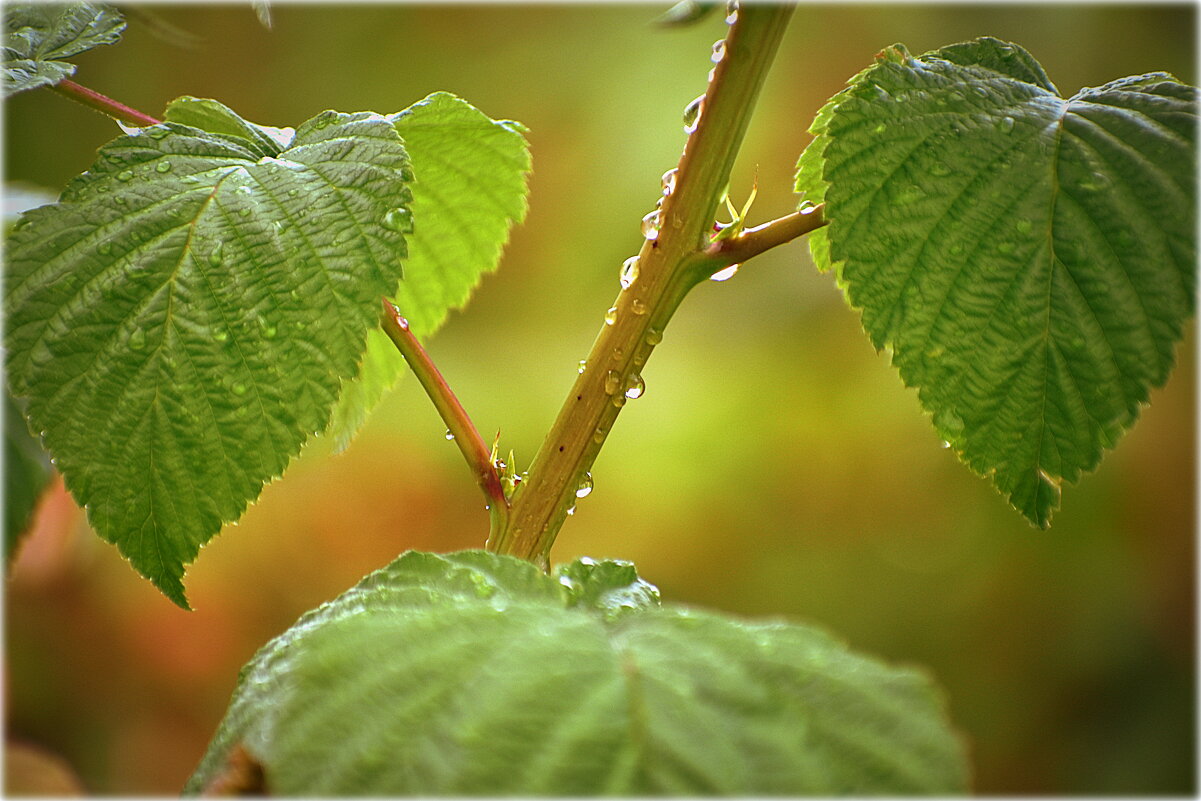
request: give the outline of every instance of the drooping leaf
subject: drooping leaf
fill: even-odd
[[[659,605],[658,593],[627,563],[579,561],[548,577],[528,562],[481,552],[436,555],[410,552],[308,615],[262,649],[244,669],[225,719],[185,792],[195,793],[221,778],[229,760],[257,762],[272,795],[749,795],[961,793],[967,780],[964,752],[928,679],[913,671],[895,669],[856,655],[814,628],[792,624],[747,622],[696,610]]]
[[[10,237],[5,285],[7,364],[13,394],[29,398],[28,414],[95,529],[175,602],[186,607],[181,576],[199,548],[279,474],[309,436],[325,427],[342,381],[355,375],[368,329],[378,324],[379,296],[393,292],[400,276],[410,172],[403,146],[391,122],[375,114],[325,112],[299,126],[287,143],[167,122],[106,144],[93,168],[70,183],[57,204],[28,211]]]
[[[6,391],[4,395],[4,528],[3,535],[5,564],[11,561],[23,536],[27,533],[38,501],[50,480],[52,473],[49,457],[28,429],[25,419],[11,395]]]
[[[61,3],[9,3],[4,10],[4,72],[3,93],[5,97],[28,89],[55,84],[74,73],[76,66],[63,60],[100,45],[116,43],[125,27],[123,16],[108,5],[97,3]]]
[[[890,347],[905,384],[915,386],[939,433],[974,471],[987,476],[1026,518],[1044,528],[1060,500],[1060,485],[1092,469],[1135,420],[1151,388],[1166,382],[1184,323],[1194,308],[1197,91],[1163,72],[1127,78],[1062,99],[1035,60],[1019,46],[983,38],[913,58],[899,45],[887,49],[822,109],[811,130],[817,136],[798,163],[797,189],[811,202],[825,202],[829,225],[811,243],[819,267],[837,266],[838,280],[876,347]]]
[[[484,273],[495,270],[512,225],[525,219],[527,179],[531,164],[523,126],[515,122],[493,120],[463,100],[445,92],[437,92],[392,117],[412,161],[416,181],[412,187],[413,230],[408,237],[409,251],[403,282],[394,298],[416,336],[426,338],[441,326],[450,310],[463,307]],[[348,384],[334,413],[330,432],[339,450],[347,446],[371,410],[405,369],[403,359],[382,331],[377,329],[369,335],[368,347],[358,379]]]

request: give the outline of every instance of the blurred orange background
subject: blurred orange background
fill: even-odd
[[[867,654],[927,669],[946,691],[952,719],[970,742],[977,793],[1195,794],[1195,337],[1190,323],[1175,375],[1100,469],[1069,488],[1051,531],[1037,532],[948,452],[884,355],[875,353],[828,275],[816,274],[803,242],[758,257],[728,283],[702,285],[684,304],[644,373],[647,394],[629,403],[593,470],[596,488],[565,526],[553,553],[555,562],[583,555],[632,559],[669,601],[817,623]],[[326,108],[396,112],[437,89],[455,92],[492,116],[527,124],[534,160],[528,221],[514,232],[499,272],[484,279],[468,311],[456,313],[426,345],[481,430],[529,463],[618,289],[618,267],[640,245],[639,224],[684,145],[680,112],[704,87],[711,43],[724,33],[720,13],[690,28],[667,30],[648,24],[664,7],[640,5],[273,5],[269,31],[246,5],[154,5],[153,15],[188,34],[183,43],[163,40],[135,15],[122,43],[80,55],[77,81],[154,115],[179,94],[216,97],[256,123],[293,126]],[[216,729],[243,662],[296,618],[409,548],[445,551],[483,546],[488,520],[469,474],[416,382],[405,377],[343,455],[315,441],[246,515],[209,544],[185,578],[194,613],[176,609],[96,536],[56,482],[10,572],[5,597],[7,736],[57,760],[87,794],[177,794]],[[752,225],[793,209],[792,172],[815,111],[884,46],[902,41],[915,53],[985,34],[1019,42],[1038,58],[1064,94],[1126,75],[1164,69],[1195,84],[1196,9],[1190,5],[846,5],[801,5],[769,78],[732,179],[731,194],[741,203],[759,171]],[[39,89],[6,103],[6,179],[58,191],[118,130],[105,118]],[[15,772],[12,759],[7,791],[32,791],[40,769]]]

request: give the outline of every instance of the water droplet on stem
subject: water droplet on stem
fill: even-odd
[[[721,282],[727,281],[735,275],[740,267],[740,264],[734,264],[714,273],[710,277],[710,281]]]
[[[649,240],[653,240],[657,239],[659,233],[661,221],[661,211],[655,210],[644,216],[641,225],[641,231],[645,239]]]
[[[683,115],[683,119],[684,129],[686,133],[690,134],[696,130],[703,110],[705,95],[702,94],[689,103],[685,108]]]
[[[623,263],[620,274],[620,283],[623,290],[630,288],[638,278],[639,271],[638,260],[638,256],[632,256]]]

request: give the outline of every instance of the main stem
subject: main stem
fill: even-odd
[[[725,41],[725,56],[715,67],[695,130],[690,134],[677,168],[675,189],[663,201],[658,237],[646,240],[638,256],[638,277],[620,293],[560,413],[528,471],[528,476],[512,497],[507,524],[489,538],[488,549],[525,558],[546,568],[549,551],[582,483],[627,398],[626,390],[640,385],[640,373],[677,307],[692,287],[730,262],[720,248],[708,250],[712,223],[759,92],[793,10],[791,6],[743,5]]]

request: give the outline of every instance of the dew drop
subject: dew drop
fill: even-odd
[[[593,480],[590,472],[586,472],[575,490],[576,497],[581,499],[589,495],[593,489]]]
[[[950,175],[952,171],[943,161],[935,161],[929,168],[929,173],[934,176],[939,177],[944,177]]]
[[[1031,221],[1023,218],[1018,220],[1015,224],[1016,230],[1021,234],[1027,234],[1031,232],[1033,225]]]
[[[644,216],[641,225],[641,231],[645,239],[650,240],[654,240],[658,238],[661,221],[661,211],[655,210]]]
[[[626,403],[626,397],[622,394],[614,394],[611,399],[612,405],[617,408],[621,408]]]
[[[615,324],[617,317],[617,307],[613,306],[608,309],[605,315],[604,320],[606,325],[611,325]]]
[[[112,244],[106,241],[101,243],[97,246],[97,250],[100,255],[110,255],[112,251]]]
[[[732,25],[738,20],[739,3],[735,0],[728,0],[726,7],[726,16],[725,20],[727,24]]]
[[[739,264],[734,264],[714,273],[710,277],[710,281],[721,282],[726,281],[733,277],[737,272],[740,266]]]
[[[637,256],[632,256],[623,263],[620,274],[620,283],[623,290],[630,288],[638,278],[639,268]]]
[[[117,174],[116,178],[123,182],[127,182],[133,179],[133,172],[130,170],[122,170]]]
[[[240,396],[246,394],[248,388],[246,384],[240,382],[236,382],[231,385],[231,390],[234,395]]]
[[[726,44],[724,38],[715,42],[712,47],[711,59],[712,63],[717,64],[721,62],[724,59],[726,50]]]
[[[1009,133],[1013,131],[1016,123],[1013,117],[1006,116],[997,122],[997,129],[1003,133]]]
[[[129,347],[133,350],[138,351],[143,350],[146,345],[146,333],[141,327],[137,327],[130,335],[128,342]]]
[[[169,172],[173,168],[170,162],[166,160],[162,160],[155,166],[155,171],[159,173],[165,173]]]
[[[587,360],[582,359],[578,361],[577,372],[578,374],[582,374],[585,370],[587,366]]]
[[[218,242],[213,248],[208,257],[208,262],[210,266],[215,267],[219,266],[222,262],[223,242]]]
[[[413,229],[412,214],[408,209],[402,207],[398,207],[390,210],[386,213],[381,221],[381,225],[387,229],[401,233],[412,233]]]
[[[645,340],[648,345],[655,346],[659,344],[662,340],[662,331],[655,328],[650,328],[647,332]]]
[[[661,180],[662,192],[663,196],[670,196],[675,189],[678,169],[673,167],[665,172],[662,176]]]
[[[799,205],[798,208],[799,213],[804,214],[812,214],[817,208],[817,204],[809,200],[802,200]]]
[[[645,390],[645,383],[641,376],[637,373],[631,373],[625,382],[624,397],[631,399],[636,399],[642,396]]]
[[[624,356],[624,350],[620,345],[614,348],[612,355],[612,359],[616,361],[620,361]]]
[[[241,217],[245,218],[249,217],[251,213],[251,209],[248,207],[242,207],[238,212]]]
[[[256,322],[264,338],[268,339],[272,339],[276,337],[278,332],[277,326],[273,324],[265,317],[261,315],[256,315]]]
[[[614,370],[609,370],[605,377],[604,390],[607,395],[615,395],[618,391],[622,384],[621,374]]]
[[[702,94],[689,103],[685,108],[683,116],[684,129],[686,133],[690,134],[696,130],[703,110],[705,96]]]
[[[574,503],[567,509],[566,514],[569,516],[573,516],[576,510],[576,506]]]
[[[998,243],[997,248],[998,252],[1005,256],[1013,253],[1015,249],[1014,243],[1006,241]]]
[[[951,446],[950,442],[942,439],[941,443],[941,447],[945,449],[949,449]]]
[[[594,442],[598,444],[603,443],[605,437],[605,433],[603,429],[598,427],[595,430],[592,438]]]
[[[229,336],[228,331],[218,327],[213,330],[212,335],[213,340],[219,342],[223,342],[227,341]]]
[[[878,134],[882,134],[887,130],[887,126],[883,123],[879,123],[873,128],[873,133]]]
[[[445,432],[444,436],[447,441],[451,441],[455,440],[455,436],[448,428]]]
[[[647,311],[647,307],[644,301],[640,298],[635,298],[631,303],[631,311],[636,315],[640,316],[646,314]]]
[[[142,130],[140,127],[130,124],[118,119],[116,123],[121,130],[126,134],[132,136],[137,136],[141,134]]]

